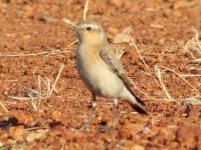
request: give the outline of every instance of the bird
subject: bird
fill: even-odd
[[[85,84],[91,93],[92,97],[92,112],[94,112],[97,105],[96,98],[98,96],[106,97],[109,98],[113,98],[113,116],[115,116],[117,111],[118,99],[120,99],[128,101],[130,105],[134,108],[134,110],[143,115],[147,115],[147,112],[142,101],[133,93],[132,89],[132,84],[125,72],[122,65],[107,40],[106,34],[103,28],[100,24],[95,21],[91,20],[86,20],[78,23],[75,27],[71,28],[75,33],[75,34],[78,39],[78,45],[76,53],[77,70],[81,79]],[[91,120],[91,116],[89,120]]]

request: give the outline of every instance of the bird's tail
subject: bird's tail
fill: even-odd
[[[135,98],[138,103],[134,102],[136,103],[134,103],[130,101],[129,101],[132,108],[137,112],[143,115],[148,115],[148,114],[144,106],[142,105],[144,104],[139,103],[138,100],[142,101],[137,97],[135,97]]]
[[[144,105],[143,101],[139,100],[141,99],[137,97],[132,91],[128,90],[129,92],[129,102],[132,108],[139,113],[143,115],[148,115],[148,114],[144,106]]]

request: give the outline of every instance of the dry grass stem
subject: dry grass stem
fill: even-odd
[[[191,84],[181,75],[175,71],[169,68],[163,66],[159,66],[159,68],[162,68],[174,73],[178,76],[192,88],[197,92],[198,96],[200,95],[199,89],[198,91],[192,84]]]
[[[193,32],[195,32],[195,36],[191,39],[186,42],[185,44],[182,42],[178,42],[181,47],[186,51],[190,53],[193,58],[195,58],[192,52],[190,51],[196,51],[200,53],[201,53],[201,41],[199,41],[199,37],[200,35],[198,31],[193,27]]]
[[[201,105],[201,100],[196,97],[190,97],[185,99],[184,100],[183,98],[182,103],[184,102],[188,104],[190,104],[194,106],[199,105]]]
[[[201,77],[201,75],[197,74],[181,74],[182,77]]]
[[[195,40],[199,48],[198,51],[199,52],[201,53],[201,45],[199,39],[200,34],[196,29],[194,26],[192,30],[195,32]]]
[[[56,85],[63,70],[64,66],[64,64],[62,64],[58,74],[53,85],[51,84],[51,80],[49,78],[45,77],[44,78],[38,75],[37,77],[34,73],[34,78],[36,79],[37,85],[38,86],[37,89],[31,89],[27,87],[24,87],[30,92],[26,92],[25,94],[26,95],[21,97],[15,96],[8,96],[8,98],[19,100],[24,100],[29,102],[34,111],[39,111],[41,100],[45,100],[51,98],[53,92],[54,90],[57,94],[59,92],[56,89]]]
[[[67,46],[69,47],[77,43],[78,43],[79,40],[76,40],[74,41]]]
[[[132,83],[135,89],[137,90],[148,98],[152,100],[160,100],[155,98],[154,98],[148,95],[144,92],[138,88],[132,80],[130,80]]]
[[[201,63],[201,58],[199,58],[197,59],[192,60],[196,63]]]
[[[119,60],[120,60],[125,52],[123,48],[121,49],[117,51],[116,50],[116,55]]]
[[[70,25],[74,27],[77,27],[76,23],[75,23],[72,21],[66,18],[64,18],[61,20],[65,23]]]
[[[155,73],[158,79],[163,91],[166,95],[169,100],[172,101],[173,101],[173,100],[168,91],[163,81],[161,74],[161,72],[157,65],[154,66]]]
[[[86,0],[85,2],[83,15],[83,19],[84,21],[88,18],[86,17],[87,15],[89,3],[89,0]]]
[[[139,55],[141,60],[144,64],[150,74],[152,75],[152,73],[148,66],[144,60],[139,50],[132,37],[130,33],[128,33],[129,36],[131,40],[132,44],[136,50],[138,54]],[[155,81],[157,84],[157,85],[161,87],[161,90],[162,88],[160,84],[161,83],[158,83],[157,79],[155,77],[151,76]]]
[[[0,102],[0,106],[2,107],[5,112],[9,112],[7,108]]]
[[[70,53],[70,51],[62,51],[58,49],[53,49],[55,50],[45,51],[34,53],[30,53],[24,54],[26,53],[11,54],[0,54],[0,57],[21,57],[32,56],[45,55],[49,56],[50,55],[57,55],[66,53]]]
[[[49,132],[49,129],[42,128],[40,129],[36,129],[38,130],[34,132],[30,132],[26,137],[26,141],[29,143],[30,142],[34,142],[32,141],[38,140],[44,136],[45,136],[46,133]],[[25,131],[31,131],[31,129],[27,130],[25,128]],[[34,130],[33,128],[32,130]]]
[[[133,39],[130,33],[128,33],[128,34],[133,45],[137,51],[137,52],[140,57],[140,58],[149,72],[151,73],[151,71],[146,63],[143,58],[140,52]]]
[[[64,64],[62,64],[58,74],[52,87],[50,91],[50,98],[51,96],[53,91],[56,87],[56,85],[63,70],[64,66]]]

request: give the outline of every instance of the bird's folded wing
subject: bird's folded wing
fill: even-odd
[[[116,55],[111,49],[104,49],[100,51],[100,56],[113,72],[117,74],[119,78],[123,81],[126,87],[130,90],[131,90],[132,85],[133,85],[128,78],[125,73],[123,68]]]

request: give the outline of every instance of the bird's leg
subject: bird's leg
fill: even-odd
[[[88,119],[84,126],[83,130],[86,131],[87,131],[91,121],[93,119],[95,110],[96,110],[97,103],[96,102],[96,95],[92,93],[92,109],[89,117],[88,118]]]
[[[115,98],[113,100],[113,115],[112,126],[108,127],[101,127],[100,130],[102,132],[107,132],[115,129],[116,127],[116,123],[117,125],[116,120],[117,115],[116,117],[117,114],[117,110],[118,100],[119,99]]]
[[[113,123],[112,128],[115,129],[116,125],[116,118],[117,110],[118,100],[119,99],[115,98],[113,100]]]

